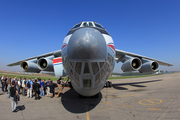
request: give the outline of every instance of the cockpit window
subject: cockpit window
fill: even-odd
[[[94,76],[99,70],[99,68],[97,62],[92,62],[91,64],[92,66]]]
[[[82,73],[86,74],[90,73],[89,67],[88,63],[85,63],[84,70],[84,72]]]
[[[80,22],[79,24],[75,25],[76,26],[72,28],[76,28],[80,27],[81,23]]]
[[[91,87],[91,79],[83,79],[83,87]]]
[[[82,27],[86,27],[87,25],[87,23],[85,21],[82,26]]]
[[[76,65],[75,70],[80,76],[81,71],[81,67],[82,63],[81,62],[77,62]]]
[[[92,22],[89,22],[89,27],[93,27],[93,26]]]
[[[94,23],[96,27],[103,28],[102,26],[96,23]]]

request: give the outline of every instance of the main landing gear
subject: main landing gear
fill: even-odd
[[[112,87],[112,82],[110,81],[105,81],[105,83],[104,87]]]

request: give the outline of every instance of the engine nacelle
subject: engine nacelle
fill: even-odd
[[[154,72],[158,70],[159,66],[158,62],[150,61],[143,63],[142,67],[139,69],[139,72],[142,73],[150,72]]]
[[[123,72],[127,72],[139,70],[140,69],[142,65],[142,61],[138,58],[132,58],[127,60],[123,63],[123,64],[121,68]]]
[[[24,61],[26,62],[22,62],[20,65],[21,70],[25,72],[32,72],[39,73],[41,70],[38,68],[36,63],[32,61]]]
[[[37,63],[38,68],[43,71],[52,71],[53,72],[54,71],[53,66],[53,60],[49,57],[45,58],[40,58]]]

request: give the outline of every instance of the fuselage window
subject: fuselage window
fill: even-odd
[[[92,22],[89,22],[89,27],[93,27],[93,26]]]
[[[91,79],[83,79],[83,87],[91,87]]]
[[[84,70],[83,74],[84,73],[85,74],[89,74],[90,72],[88,63],[85,63]]]
[[[80,84],[78,80],[76,79],[75,78],[75,82],[79,87],[80,85]]]
[[[104,67],[105,69],[106,72],[109,67],[108,63],[106,62]]]
[[[75,70],[80,76],[81,70],[82,63],[81,62],[77,62],[76,65]]]
[[[102,26],[96,23],[94,23],[96,27],[103,28]]]
[[[96,86],[99,84],[100,80],[99,78],[95,83],[95,87]]]
[[[99,62],[100,68],[102,68],[104,64],[104,62]]]
[[[91,64],[92,66],[94,76],[99,70],[99,68],[97,62],[92,62]]]
[[[101,70],[101,79],[103,79],[105,74],[104,70],[102,68]]]
[[[87,23],[85,21],[82,26],[82,27],[86,27],[87,25]]]
[[[79,81],[79,76],[76,72],[75,74],[75,78]]]
[[[72,67],[73,69],[74,67],[74,62],[70,62],[70,63]]]
[[[100,71],[95,77],[95,81],[98,81],[96,80],[100,78]]]
[[[73,75],[73,70],[71,68],[70,71],[71,75]]]
[[[75,25],[76,26],[72,28],[76,28],[80,27],[81,23],[80,22],[79,24]]]

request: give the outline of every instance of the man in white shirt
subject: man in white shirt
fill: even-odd
[[[25,87],[26,83],[26,81],[23,77],[22,79],[22,89],[23,87],[22,93],[24,97],[25,95],[25,89],[26,85]]]

